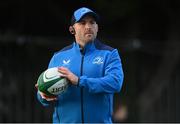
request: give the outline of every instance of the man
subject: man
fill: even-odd
[[[55,107],[53,117],[53,122],[72,123],[94,123],[92,122],[101,123],[111,123],[112,121],[113,99],[113,95],[115,92],[119,92],[122,86],[123,78],[123,72],[120,58],[117,49],[112,48],[102,43],[96,39],[97,34],[98,30],[98,23],[99,18],[97,14],[88,8],[82,7],[74,12],[71,22],[71,26],[69,27],[69,31],[74,35],[75,41],[71,45],[64,48],[58,52],[54,54],[49,64],[49,68],[55,67],[59,67],[59,71],[65,77],[69,80],[71,85],[68,87],[67,91],[57,97],[50,97],[38,91],[37,95],[40,102],[45,106],[47,106],[55,100]]]

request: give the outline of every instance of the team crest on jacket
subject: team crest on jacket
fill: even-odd
[[[99,56],[95,58],[94,59],[92,63],[95,64],[103,64],[103,60],[104,62],[103,57]]]

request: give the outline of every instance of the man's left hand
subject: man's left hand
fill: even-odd
[[[74,74],[67,68],[63,67],[59,67],[58,69],[58,73],[59,71],[62,75],[60,76],[67,78],[73,85],[77,85],[78,83],[78,77]]]

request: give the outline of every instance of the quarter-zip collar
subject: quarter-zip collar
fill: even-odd
[[[96,39],[93,41],[89,42],[84,46],[83,51],[84,54],[87,54],[95,50],[95,43]],[[80,48],[80,46],[75,40],[74,45],[75,49],[79,51],[80,52],[82,48]]]
[[[75,41],[73,43],[73,48],[75,51],[76,52],[80,54],[81,54],[80,50],[81,51],[80,45]]]

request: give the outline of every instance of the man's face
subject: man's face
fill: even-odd
[[[93,17],[89,16],[84,16],[86,17],[82,18],[80,22],[74,24],[75,34],[76,41],[82,42],[85,43],[92,41],[96,38],[98,30],[98,26],[96,22]]]

